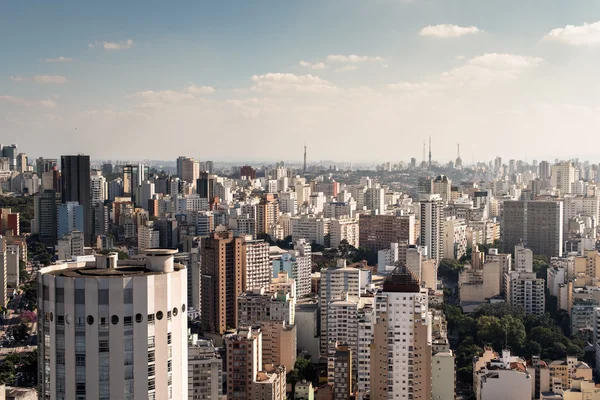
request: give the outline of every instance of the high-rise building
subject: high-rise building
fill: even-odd
[[[269,286],[271,282],[272,271],[270,258],[269,257],[269,244],[263,240],[249,240],[247,237],[243,244],[243,254],[245,258],[245,271],[244,284],[245,290],[261,289],[261,288]]]
[[[397,243],[401,241],[411,244],[415,244],[415,217],[413,214],[405,215],[385,215],[361,215],[359,219],[359,240],[360,246],[373,251],[385,250],[390,248],[391,243]]]
[[[91,176],[91,202],[92,206],[100,205],[104,203],[104,201],[108,199],[108,185],[104,176],[97,174]]]
[[[91,244],[92,231],[91,204],[90,171],[90,157],[86,155],[68,155],[61,157],[62,183],[62,203],[73,202],[78,202],[83,208],[84,234],[86,246]]]
[[[188,400],[197,400],[220,399],[223,395],[223,384],[222,361],[210,339],[198,338],[196,334],[188,336]]]
[[[333,379],[333,400],[344,400],[349,399],[352,393],[353,379],[352,371],[353,359],[354,356],[349,346],[345,344],[336,344],[331,363],[333,371],[332,375]]]
[[[142,183],[144,181],[148,180],[149,172],[149,167],[144,165],[140,163],[140,164],[123,165],[123,196],[133,197],[135,201],[136,190]]]
[[[85,232],[84,227],[84,209],[77,201],[70,201],[62,204],[58,207],[58,227],[57,236],[59,240],[65,235],[75,230],[82,232]]]
[[[6,239],[0,236],[0,306],[4,307],[7,303],[8,299],[8,263],[7,244]]]
[[[550,179],[550,171],[551,173],[550,165],[548,161],[540,161],[539,166],[539,178],[542,180],[546,180]]]
[[[97,255],[95,263],[63,263],[40,269],[37,276],[39,290],[38,295],[39,315],[38,324],[39,396],[44,399],[95,398],[104,400],[115,399],[184,399],[188,392],[188,363],[186,293],[186,266],[174,263],[173,256],[177,250],[158,250],[146,251],[146,261],[117,260],[117,254]]]
[[[266,233],[273,236],[274,227],[277,222],[279,214],[279,205],[273,194],[267,194],[262,197],[260,203],[256,207],[256,224],[257,234],[262,234]]]
[[[340,219],[332,219],[330,227],[330,245],[333,249],[339,247],[342,241],[347,241],[349,245],[358,248],[360,244],[359,220],[354,218],[342,218]]]
[[[451,200],[451,181],[446,175],[441,175],[437,177],[432,181],[432,194],[439,194],[443,201],[447,203]]]
[[[5,157],[9,159],[9,166],[11,171],[17,171],[17,146],[14,144],[8,146],[4,146],[2,149],[2,157]]]
[[[210,202],[214,196],[214,185],[216,180],[214,176],[206,172],[201,172],[196,184],[196,191],[200,198],[209,199]]]
[[[236,333],[225,336],[227,354],[233,356],[227,360],[227,394],[230,399],[269,400],[286,400],[286,367],[263,363],[262,355],[263,347],[262,331],[258,328],[241,328]]]
[[[385,202],[385,189],[381,188],[368,188],[365,192],[365,206],[374,214],[383,214],[386,210],[387,206]]]
[[[191,158],[184,158],[181,162],[181,168],[182,168],[180,176],[182,180],[191,184],[195,186],[198,178],[199,178],[200,174],[199,162]]]
[[[295,280],[296,294],[298,298],[304,297],[311,293],[312,252],[310,243],[303,239],[298,239],[294,244],[294,250],[287,252],[289,253],[282,254],[281,258],[273,261],[273,278],[277,278],[280,272],[285,271],[288,277]]]
[[[240,169],[240,176],[242,179],[255,180],[256,178],[256,170],[250,166],[242,166]]]
[[[522,243],[536,255],[542,255],[548,258],[562,256],[563,238],[563,202],[559,201],[505,201],[503,205],[502,236],[504,249],[513,249],[518,245]]]
[[[432,384],[431,379],[432,346],[431,325],[431,315],[428,310],[428,291],[420,286],[419,280],[405,268],[400,267],[385,279],[383,286],[383,290],[376,295],[371,328],[361,330],[362,339],[371,341],[370,353],[359,353],[359,363],[369,363],[370,385],[371,398],[397,398],[431,399]],[[393,380],[388,377],[393,373]]]
[[[519,307],[524,311],[525,315],[543,315],[545,311],[545,280],[541,278],[537,278],[536,274],[532,272],[526,272],[510,271],[506,277],[507,286],[505,290],[508,304],[513,307]]]
[[[552,186],[559,190],[561,194],[568,194],[572,193],[572,185],[575,181],[575,168],[571,162],[562,162],[552,166],[551,171],[551,182]]]
[[[438,263],[444,256],[444,218],[443,199],[438,195],[434,194],[432,195],[425,195],[420,198],[420,226],[421,230],[420,239],[420,245],[426,247],[428,259],[435,259]]]
[[[289,370],[293,369],[296,361],[297,343],[297,331],[294,323],[295,307],[295,299],[292,295],[293,285],[291,290],[276,290],[272,288],[244,292],[238,298],[238,326],[260,326],[263,338],[263,364],[283,365]]]
[[[233,233],[229,231],[215,232],[209,237],[202,241],[201,258],[201,279],[202,285],[201,292],[202,322],[206,331],[221,334],[225,333],[227,329],[238,327],[237,297],[245,290],[244,283],[245,264],[244,245],[244,238],[234,238]]]
[[[357,268],[347,267],[342,262],[338,267],[325,269],[321,271],[320,305],[322,310],[321,315],[321,351],[326,357],[328,346],[328,313],[326,312],[330,303],[338,299],[343,295],[359,298],[361,293],[361,270]]]
[[[52,246],[57,244],[58,234],[58,207],[60,204],[60,195],[54,190],[45,190],[35,197],[34,207],[35,221],[35,230],[40,236],[40,238],[45,245]]]

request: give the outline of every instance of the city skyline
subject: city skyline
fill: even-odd
[[[5,6],[0,27],[0,42],[8,51],[0,71],[0,127],[4,143],[17,143],[33,155],[83,153],[106,159],[131,158],[132,149],[146,158],[173,159],[185,152],[217,160],[302,159],[302,144],[308,144],[308,160],[335,159],[357,162],[420,159],[422,142],[432,135],[433,159],[443,163],[455,158],[457,142],[466,164],[479,159],[491,160],[499,153],[518,160],[553,160],[563,150],[561,141],[546,138],[574,134],[581,142],[594,143],[594,132],[599,126],[594,78],[600,59],[595,50],[600,42],[600,5],[547,2],[486,2],[485,8],[475,1],[380,0],[368,3],[352,0],[336,2],[185,3],[176,9],[157,3],[83,5],[73,2],[37,5],[34,9],[18,3]],[[570,149],[569,158],[594,158],[586,155]],[[173,146],[156,145],[168,138],[179,142]],[[376,143],[364,147],[365,138]],[[248,140],[256,142],[249,152]]]

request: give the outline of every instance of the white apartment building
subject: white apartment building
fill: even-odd
[[[279,206],[281,213],[287,213],[291,215],[291,216],[295,216],[298,212],[298,203],[297,196],[296,192],[283,192],[278,194]]]
[[[331,301],[323,311],[327,313],[327,346],[328,368],[328,382],[333,385],[335,377],[334,365],[335,361],[335,354],[338,342],[348,346],[352,356],[352,360],[351,371],[347,371],[355,376],[358,363],[357,357],[358,345],[358,323],[360,298],[355,296],[349,296],[345,293],[337,299]]]
[[[596,228],[598,224],[598,219],[600,216],[600,198],[596,196],[565,196],[564,201],[564,228],[563,237],[567,237],[569,220],[570,221],[578,216],[589,217],[591,223],[586,228],[586,233],[588,233],[590,237],[595,238],[596,236]]]
[[[320,303],[322,310],[327,310],[330,303],[335,300],[346,294],[352,297],[360,297],[361,289],[361,270],[356,268],[341,267],[342,263],[339,267],[326,269],[321,271],[321,280]],[[327,351],[328,317],[327,312],[321,312],[321,351],[325,356]]]
[[[443,199],[438,195],[422,195],[420,202],[420,220],[421,224],[420,241],[420,245],[427,248],[428,258],[436,260],[438,263],[444,256],[444,220]]]
[[[572,185],[575,181],[575,169],[571,162],[560,162],[562,163],[554,164],[551,168],[551,183],[553,187],[559,190],[561,194],[570,194],[572,189]]]
[[[370,396],[377,399],[396,398],[431,399],[432,393],[431,373],[432,347],[432,316],[428,309],[428,297],[427,290],[421,288],[418,279],[402,267],[386,278],[382,290],[376,294],[373,314],[369,317],[361,320],[358,362],[359,368],[359,399],[365,395],[360,390],[366,387],[366,374],[369,375]],[[370,341],[370,352],[363,352]],[[368,372],[364,367],[365,363],[369,365]]]
[[[104,201],[108,199],[108,185],[105,177],[101,175],[92,175],[90,183],[91,195],[91,206],[99,205],[103,204]]]
[[[188,400],[198,400],[221,399],[223,395],[223,386],[222,361],[219,355],[215,352],[215,348],[211,340],[208,339],[198,338],[196,334],[188,336]]]
[[[331,224],[331,219],[305,215],[300,216],[291,217],[291,234],[294,241],[298,239],[305,239],[309,242],[328,247],[330,246],[329,236]]]
[[[185,399],[188,392],[188,353],[186,299],[187,293],[187,275],[185,266],[174,263],[175,250],[155,250],[146,251],[146,261],[117,260],[117,254],[97,255],[95,263],[63,263],[40,269],[37,275],[39,290],[38,294],[39,314],[38,324],[39,396],[45,399],[63,399],[92,398],[104,400],[115,399]]]
[[[326,198],[323,192],[314,192],[310,195],[309,200],[309,206],[313,214],[319,214],[323,212],[324,207],[326,200]]]
[[[324,207],[323,212],[323,216],[326,218],[338,219],[341,218],[353,218],[356,211],[356,202],[327,202]]]
[[[62,238],[58,240],[57,249],[57,254],[58,260],[71,260],[75,256],[82,256],[85,254],[84,247],[84,233],[80,231],[75,230],[63,236]]]
[[[358,219],[352,218],[344,218],[342,219],[331,219],[330,236],[330,247],[335,248],[339,247],[342,240],[346,240],[352,247],[359,248],[359,226]]]
[[[246,262],[245,263],[246,267],[245,286],[247,290],[260,289],[268,286],[271,282],[272,270],[269,255],[269,243],[262,240],[248,240],[248,238],[243,245],[245,251],[244,253]]]
[[[258,290],[252,290],[244,292],[238,296],[238,325],[243,326],[252,326],[263,321],[281,321],[288,325],[295,325],[295,312],[296,300],[290,292],[286,291],[274,291],[269,288],[262,288]]]
[[[151,249],[160,247],[160,233],[157,229],[156,231],[152,225],[145,224],[147,225],[140,225],[138,228],[138,248],[142,251],[146,249]]]
[[[467,248],[467,224],[464,219],[449,218],[444,221],[444,258],[459,259],[466,254]]]
[[[390,243],[390,249],[382,250],[378,251],[378,265],[377,272],[380,274],[384,273],[395,268],[396,264],[399,260],[399,243]]]
[[[286,272],[288,277],[294,279],[296,287],[296,291],[297,297],[303,297],[311,293],[311,277],[312,259],[310,245],[306,241],[302,240],[297,241],[295,247],[298,250],[292,250],[282,255],[280,259],[273,260],[273,278],[276,278],[280,272]]]
[[[533,272],[533,252],[529,249],[526,248],[522,245],[516,245],[515,248],[515,267],[516,271],[521,272],[529,272],[529,273]]]
[[[456,397],[455,392],[456,381],[455,370],[455,357],[451,349],[435,353],[432,357],[432,400],[455,400]]]
[[[506,295],[507,302],[514,307],[521,307],[524,311],[526,315],[543,315],[545,311],[545,280],[537,278],[535,273],[529,272],[524,272],[512,271],[507,273],[506,282],[507,282]]]

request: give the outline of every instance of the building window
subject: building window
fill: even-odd
[[[163,312],[162,311],[158,311],[156,314],[156,318],[159,320],[162,320],[163,316]]]
[[[114,326],[115,325],[119,323],[119,317],[116,315],[112,315],[111,318],[111,322]]]
[[[147,320],[148,322],[148,324],[154,324],[155,320],[155,315],[153,314],[148,314]]]
[[[92,315],[88,315],[87,318],[87,322],[89,325],[93,325],[94,321],[94,317]]]
[[[100,340],[99,341],[99,351],[100,353],[109,352],[109,340],[106,340],[102,339]]]
[[[141,313],[137,313],[135,317],[135,319],[137,323],[141,323],[143,320],[143,315]]]

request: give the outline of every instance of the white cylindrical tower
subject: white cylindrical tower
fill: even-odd
[[[40,398],[74,400],[79,398],[112,399],[187,399],[187,273],[184,265],[174,263],[172,250],[153,250],[145,262],[125,260],[116,263],[113,255],[103,255],[97,258],[98,263],[70,263],[43,268],[38,273],[39,316],[38,320],[39,388]]]

